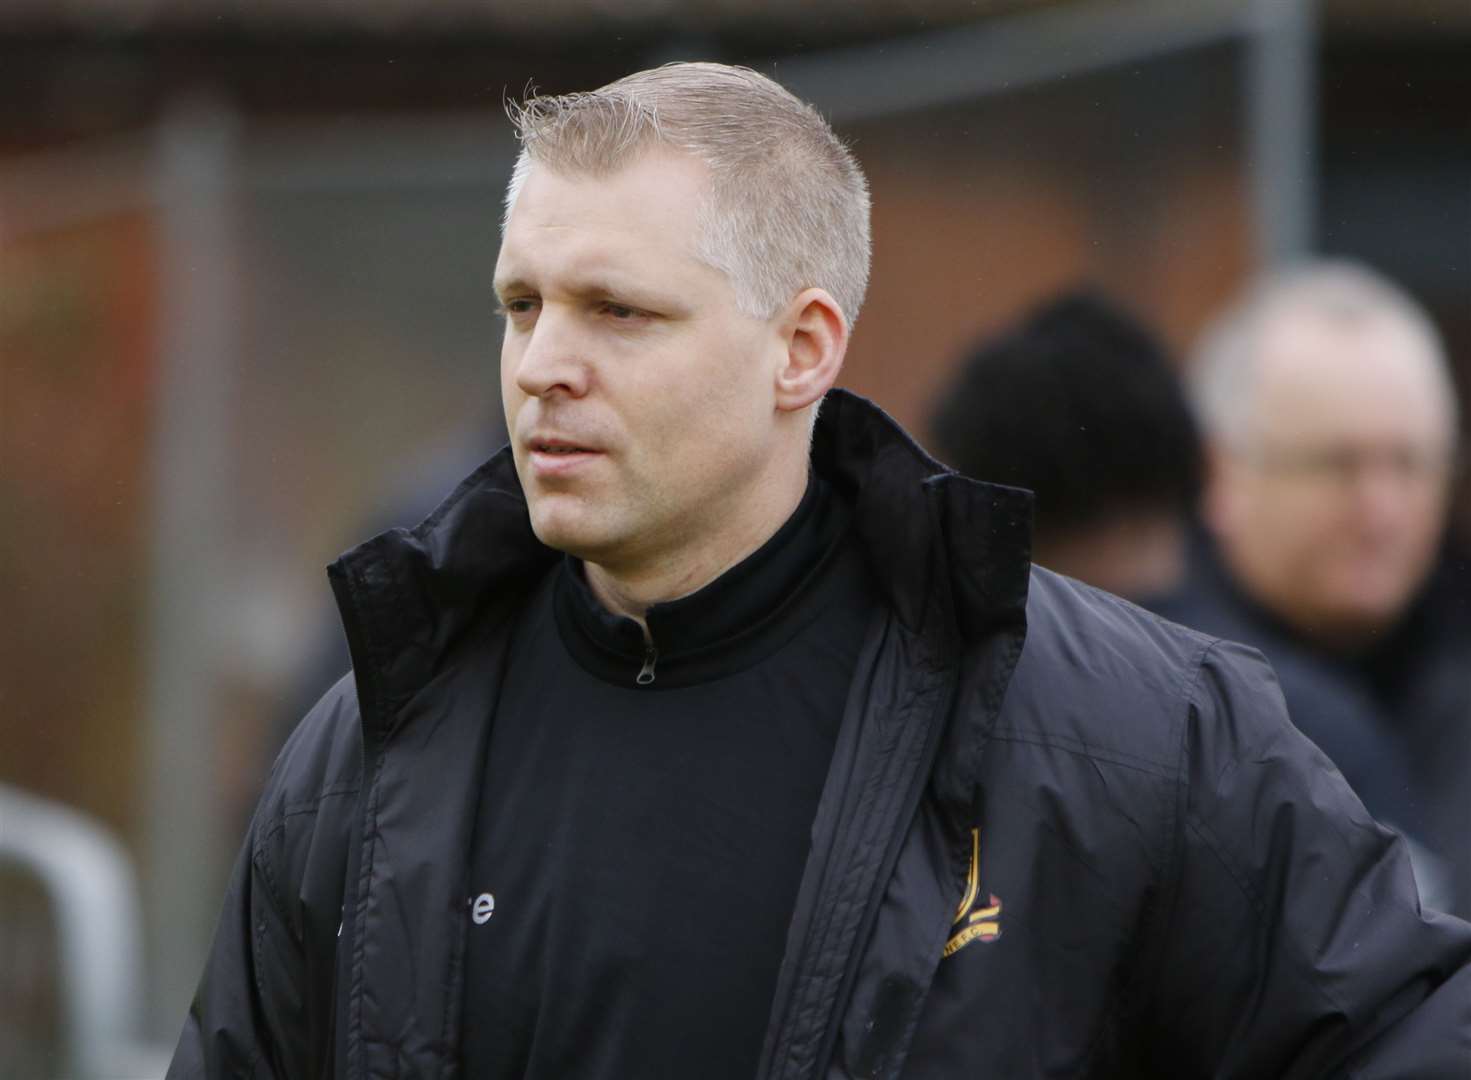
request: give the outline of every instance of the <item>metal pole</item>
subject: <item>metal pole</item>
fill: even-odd
[[[1106,4],[1070,4],[979,20],[971,24],[892,39],[878,43],[824,51],[780,62],[775,75],[798,96],[817,105],[833,123],[845,124],[949,105],[979,101],[998,94],[1124,66],[1237,38],[1249,31],[1247,0],[1119,0]]]
[[[1273,269],[1300,259],[1313,248],[1317,199],[1316,152],[1317,95],[1316,90],[1316,20],[1313,0],[1254,0],[1244,73],[1248,163],[1258,259],[1262,269]]]
[[[219,572],[228,549],[230,393],[234,379],[239,319],[232,188],[238,165],[234,116],[219,106],[197,101],[173,109],[161,126],[155,148],[160,230],[160,357],[153,473],[151,628],[147,706],[146,849],[152,1032],[168,1039],[177,1034],[202,967],[218,909],[218,883],[227,855],[221,844],[215,765],[215,670],[220,651]]]

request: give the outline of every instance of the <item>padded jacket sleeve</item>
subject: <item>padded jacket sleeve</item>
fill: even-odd
[[[272,887],[272,877],[258,843],[258,823],[253,825],[235,865],[209,957],[167,1074],[167,1080],[236,1080],[286,1080],[291,1074],[287,1052],[293,1027],[299,1026],[290,997],[292,986],[302,987],[302,952]]]
[[[1181,743],[1182,783],[1177,804],[1176,879],[1152,1012],[1152,1056],[1159,1075],[1234,1078],[1383,1077],[1464,1080],[1471,1076],[1471,924],[1421,909],[1405,843],[1374,822],[1328,759],[1290,724],[1275,677],[1257,652],[1223,641],[1209,649],[1192,690]]]
[[[342,899],[351,829],[360,782],[361,753],[355,691],[346,677],[316,705],[295,731],[277,759],[232,872],[212,947],[169,1071],[168,1080],[316,1080],[331,1059],[337,945],[342,944]]]

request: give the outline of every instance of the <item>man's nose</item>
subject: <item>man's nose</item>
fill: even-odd
[[[1363,462],[1354,479],[1354,500],[1362,520],[1377,527],[1391,530],[1403,527],[1407,515],[1414,513],[1417,507],[1424,502],[1426,479],[1404,467],[1394,458],[1386,456],[1382,458],[1370,458]]]
[[[540,397],[561,393],[578,398],[587,392],[589,378],[589,367],[585,346],[575,320],[569,315],[549,306],[541,311],[518,358],[515,376],[516,387],[529,396]]]

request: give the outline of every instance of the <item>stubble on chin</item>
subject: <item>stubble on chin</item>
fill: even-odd
[[[607,544],[601,534],[605,529],[588,507],[576,505],[567,496],[543,495],[528,499],[532,531],[543,545],[585,561],[596,561]]]

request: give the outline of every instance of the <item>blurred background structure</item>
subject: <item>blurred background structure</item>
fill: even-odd
[[[527,88],[578,90],[669,59],[716,59],[756,66],[820,107],[852,143],[874,187],[874,281],[843,380],[918,431],[966,346],[1065,287],[1086,282],[1139,316],[1181,357],[1203,322],[1254,272],[1314,250],[1364,258],[1407,287],[1437,318],[1463,387],[1471,360],[1471,8],[1464,0],[904,0],[747,0],[547,0],[524,8],[463,0],[336,3],[218,0],[5,0],[0,15],[0,782],[17,799],[0,800],[0,1076],[148,1075],[148,1063],[102,1072],[88,1062],[126,1060],[98,1040],[171,1046],[197,977],[240,831],[290,711],[325,686],[318,644],[333,620],[322,566],[404,505],[429,505],[498,440],[497,326],[491,290],[501,190],[514,154],[501,103]],[[136,1017],[76,1029],[65,953],[79,930],[33,851],[35,796],[65,807],[45,819],[77,826],[99,869],[94,902],[127,912],[128,866],[138,890],[140,962],[118,959],[109,977],[141,1006]],[[1471,499],[1461,492],[1457,526],[1471,526]]]

